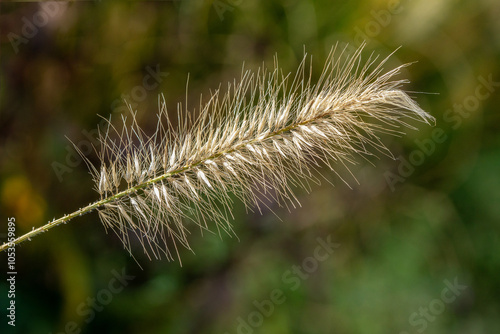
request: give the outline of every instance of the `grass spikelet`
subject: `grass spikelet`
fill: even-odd
[[[101,136],[101,168],[92,168],[96,189],[103,200],[131,189],[134,191],[113,200],[98,209],[101,220],[118,234],[129,251],[129,232],[135,233],[147,253],[157,257],[165,255],[171,260],[178,245],[189,248],[186,220],[190,220],[204,230],[209,228],[209,222],[214,223],[217,230],[231,233],[231,192],[251,210],[273,201],[282,206],[294,205],[297,201],[292,191],[293,187],[309,188],[309,182],[317,180],[319,166],[326,165],[333,171],[354,162],[357,155],[390,154],[377,135],[381,133],[399,134],[407,118],[429,122],[432,118],[417,105],[400,87],[406,81],[393,79],[405,65],[384,73],[382,67],[387,58],[376,65],[376,59],[370,58],[363,66],[360,49],[344,63],[331,53],[326,62],[322,75],[316,84],[311,84],[305,56],[294,77],[285,74],[276,66],[271,72],[261,69],[256,72],[244,71],[240,80],[229,85],[226,92],[216,91],[206,104],[200,105],[200,115],[194,120],[179,107],[178,129],[174,129],[168,117],[165,101],[160,99],[157,130],[151,135],[146,135],[138,125],[133,112],[129,120],[123,117],[123,126],[118,130],[110,124]]]
[[[100,200],[65,217],[55,220],[17,240],[19,242],[82,214],[96,210],[106,230],[111,229],[119,236],[127,250],[132,254],[132,238],[137,238],[148,257],[173,259],[179,256],[179,246],[190,249],[188,238],[192,227],[231,234],[232,208],[234,196],[250,210],[258,210],[272,202],[288,208],[299,205],[292,189],[299,187],[309,190],[310,184],[319,182],[319,168],[326,166],[335,172],[356,162],[357,158],[380,154],[391,155],[380,139],[379,134],[401,135],[404,128],[411,128],[407,121],[411,119],[431,123],[433,118],[419,107],[401,88],[408,80],[394,79],[406,65],[384,72],[383,66],[387,58],[379,62],[375,56],[362,63],[361,48],[342,62],[343,50],[336,56],[335,49],[330,53],[318,82],[312,83],[310,66],[305,55],[295,74],[284,74],[276,63],[273,70],[243,71],[240,80],[228,85],[227,90],[216,90],[206,103],[200,103],[196,119],[178,105],[176,125],[170,120],[164,99],[159,99],[158,122],[154,133],[146,134],[137,123],[135,111],[126,117],[122,116],[121,126],[115,126],[109,120],[107,128],[100,131],[100,166],[94,166],[84,157],[90,169]]]

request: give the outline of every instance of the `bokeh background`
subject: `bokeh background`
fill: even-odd
[[[333,44],[353,49],[366,39],[365,57],[374,52],[384,57],[401,46],[387,67],[417,61],[403,73],[412,82],[407,88],[420,105],[437,119],[435,126],[418,125],[419,131],[408,130],[402,138],[383,137],[398,161],[385,157],[351,167],[358,182],[351,178],[348,186],[333,175],[326,174],[333,183],[314,186],[311,193],[297,192],[302,207],[291,212],[274,206],[275,213],[247,214],[240,202],[235,205],[234,229],[239,238],[192,232],[191,244],[195,253],[181,250],[182,262],[151,261],[136,248],[136,263],[113,234],[106,235],[96,213],[84,216],[17,247],[16,328],[6,326],[7,282],[0,280],[0,333],[400,333],[500,333],[500,115],[498,111],[500,80],[500,4],[494,0],[462,1],[447,0],[437,1],[311,1],[188,0],[184,1],[92,1],[45,3],[0,3],[1,55],[0,86],[0,204],[1,208],[0,237],[5,240],[8,217],[16,217],[18,235],[97,199],[86,165],[76,158],[67,137],[76,143],[89,143],[101,118],[124,111],[124,98],[138,110],[141,124],[148,130],[155,122],[159,93],[163,93],[170,111],[174,113],[178,102],[186,100],[186,84],[189,73],[189,105],[197,107],[200,96],[240,76],[243,61],[248,69],[271,64],[276,53],[284,70],[294,71],[306,50],[313,58],[315,77]],[[317,237],[337,243],[336,250],[301,278],[290,272],[303,264],[319,245]],[[128,275],[126,285],[110,294],[109,286],[117,273]],[[259,310],[263,300],[269,300],[273,292],[282,291],[281,303]],[[452,302],[441,295],[449,284],[459,284]],[[153,71],[158,79],[146,88],[142,79]],[[0,254],[2,272],[6,272],[6,253]]]

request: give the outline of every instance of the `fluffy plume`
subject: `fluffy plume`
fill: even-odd
[[[131,237],[136,235],[146,253],[158,258],[164,255],[170,260],[179,255],[178,246],[189,248],[188,239],[190,221],[203,230],[231,233],[231,211],[233,198],[239,198],[250,210],[259,209],[272,201],[281,206],[296,207],[297,201],[292,190],[297,187],[309,189],[309,182],[318,182],[318,167],[328,167],[334,172],[355,162],[355,157],[377,154],[391,154],[377,136],[382,133],[401,134],[402,127],[411,127],[404,121],[412,119],[429,123],[433,118],[419,107],[400,87],[407,80],[394,80],[406,64],[384,73],[382,66],[388,58],[380,62],[371,57],[362,64],[361,48],[345,60],[333,50],[327,60],[319,80],[313,85],[305,56],[295,75],[284,75],[276,64],[274,70],[244,71],[240,80],[229,85],[226,92],[215,91],[207,103],[200,104],[199,116],[194,119],[179,108],[175,127],[169,119],[164,99],[160,99],[157,128],[153,135],[148,135],[138,126],[134,112],[129,118],[123,117],[123,126],[117,127],[110,124],[101,134],[100,166],[89,166],[95,182],[95,188],[101,197],[98,210],[104,226],[116,232],[130,253]]]

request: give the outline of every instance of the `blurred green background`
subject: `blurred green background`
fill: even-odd
[[[359,183],[351,178],[350,188],[332,175],[335,188],[326,183],[312,188],[312,192],[297,191],[302,206],[291,212],[273,206],[276,213],[247,214],[240,202],[234,207],[236,237],[191,233],[193,252],[181,250],[182,262],[149,261],[137,247],[135,255],[142,268],[130,257],[113,234],[106,235],[96,213],[84,216],[16,248],[16,328],[6,325],[7,283],[2,278],[0,333],[380,333],[500,333],[500,146],[499,85],[500,77],[500,4],[493,0],[465,1],[302,1],[294,0],[272,1],[223,0],[217,1],[156,1],[141,2],[95,1],[45,3],[0,3],[1,54],[0,93],[0,202],[1,210],[0,235],[4,241],[8,217],[16,217],[18,235],[97,199],[86,165],[77,160],[66,136],[75,142],[88,142],[101,118],[124,111],[123,97],[139,111],[140,122],[148,130],[154,126],[159,94],[164,93],[170,112],[175,112],[177,102],[185,101],[187,77],[189,73],[189,105],[198,106],[199,97],[240,75],[243,61],[249,69],[271,63],[276,53],[284,70],[294,71],[305,50],[313,56],[315,76],[333,44],[354,48],[366,39],[366,58],[372,51],[385,57],[401,45],[388,66],[417,61],[403,73],[412,83],[406,87],[421,106],[437,118],[436,127],[419,125],[419,131],[409,130],[403,138],[383,138],[398,160],[382,157],[373,166],[364,161],[351,168]],[[336,249],[322,262],[310,262],[320,244],[316,238],[336,242]],[[145,85],[142,79],[156,71],[156,80]],[[1,253],[2,272],[6,272],[7,255]],[[119,285],[114,277],[128,275]],[[293,271],[302,266],[311,273]],[[450,283],[461,286],[448,291]],[[270,306],[270,298],[280,301]]]

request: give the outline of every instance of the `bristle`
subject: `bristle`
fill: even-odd
[[[101,135],[100,168],[91,168],[97,189],[102,198],[109,198],[125,191],[127,195],[114,198],[100,209],[100,217],[106,227],[111,227],[120,237],[127,249],[131,252],[129,233],[135,233],[145,252],[156,257],[165,256],[172,260],[172,246],[178,256],[177,244],[189,248],[187,237],[189,223],[185,220],[191,220],[203,230],[210,230],[209,223],[214,223],[217,232],[232,233],[231,225],[232,193],[250,209],[268,205],[269,200],[280,206],[296,206],[297,201],[291,188],[301,187],[309,191],[311,181],[317,183],[318,169],[322,166],[327,166],[334,171],[355,162],[358,155],[391,154],[377,136],[381,133],[400,134],[406,118],[429,123],[433,118],[419,107],[400,87],[405,81],[392,79],[404,65],[383,74],[381,66],[387,59],[374,66],[375,59],[369,58],[365,66],[360,67],[361,49],[344,63],[334,58],[334,51],[330,54],[317,84],[312,85],[304,57],[295,76],[284,76],[277,66],[273,71],[244,72],[239,82],[229,86],[226,93],[215,92],[206,104],[201,106],[200,115],[194,120],[179,109],[178,129],[174,129],[168,118],[165,101],[160,98],[157,129],[152,135],[147,135],[137,124],[135,113],[131,113],[130,119],[123,118],[123,127],[119,130],[110,124]]]

